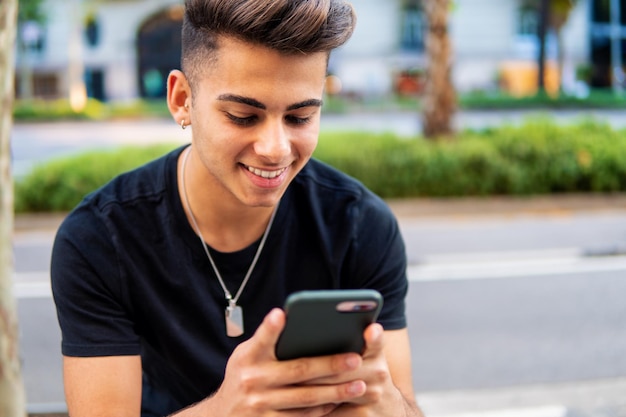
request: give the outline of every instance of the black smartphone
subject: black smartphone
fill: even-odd
[[[374,290],[318,290],[302,291],[291,294],[285,302],[286,322],[285,327],[278,340],[275,351],[278,360],[286,360],[304,357],[319,356],[350,352],[362,353],[364,347],[363,332],[368,325],[375,322],[382,307],[383,301],[381,294]]]

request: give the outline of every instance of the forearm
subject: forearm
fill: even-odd
[[[405,414],[403,414],[407,417],[425,417],[422,411],[415,401],[410,401],[403,397],[404,402]]]
[[[219,409],[216,404],[216,400],[212,397],[207,397],[207,398],[199,402],[189,406],[174,413],[167,417],[207,417],[220,416],[224,414],[218,411]]]
[[[406,395],[399,390],[398,391],[399,401],[401,405],[400,410],[403,410],[403,412],[398,413],[397,416],[412,417],[424,417],[424,415],[417,403],[414,397]]]

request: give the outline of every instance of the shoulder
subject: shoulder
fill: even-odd
[[[376,221],[386,219],[394,221],[395,219],[387,203],[356,179],[319,160],[311,159],[294,180],[292,190],[297,199],[303,200],[310,204],[336,216],[350,216],[354,220],[370,219]]]
[[[169,198],[169,193],[173,193],[171,183],[175,180],[177,159],[183,148],[178,148],[156,159],[130,171],[119,175],[98,189],[89,194],[71,211],[62,224],[58,232],[61,235],[68,234],[72,235],[85,233],[89,230],[93,233],[102,233],[106,227],[112,223],[116,223],[122,227],[145,215],[151,215],[155,207],[161,204]],[[110,222],[111,218],[116,220]]]
[[[312,157],[296,178],[294,182],[309,186],[313,186],[335,192],[346,193],[357,195],[361,194],[367,189],[359,181],[352,177],[325,163]]]
[[[106,205],[111,204],[122,204],[120,205],[132,204],[137,200],[154,198],[164,192],[170,184],[171,180],[169,174],[173,171],[175,174],[177,160],[183,148],[178,148],[156,159],[130,171],[122,174],[114,178],[106,184],[86,197],[83,204],[93,204],[104,210]]]

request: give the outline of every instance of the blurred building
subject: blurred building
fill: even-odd
[[[20,28],[16,84],[18,97],[25,94],[25,85],[30,87],[34,96],[47,98],[66,97],[76,73],[85,82],[89,96],[102,100],[127,100],[139,97],[161,97],[165,95],[167,73],[179,67],[182,0],[45,0],[44,6],[48,19],[45,25],[25,24]],[[332,55],[329,71],[336,76],[334,85],[344,93],[357,96],[379,95],[399,90],[409,93],[419,93],[425,61],[425,39],[427,27],[420,0],[351,0],[358,13],[358,24],[353,38]],[[532,79],[538,48],[537,28],[539,23],[536,0],[456,0],[450,16],[450,29],[454,50],[454,83],[459,91],[492,89],[505,79],[510,79],[508,89],[529,88],[510,84],[524,77]],[[614,14],[608,8],[609,0],[578,0],[562,31],[564,85],[576,87],[576,75],[586,74],[588,82],[603,86],[611,85],[611,40],[617,37],[622,56],[624,52],[622,33],[626,34],[626,17],[610,26]],[[548,57],[556,63],[558,39],[552,33],[548,38]],[[623,4],[626,16],[626,0],[617,0]]]

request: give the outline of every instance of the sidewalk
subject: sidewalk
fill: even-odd
[[[433,392],[417,396],[423,411],[430,417],[510,417],[514,416],[533,417],[601,416],[608,417],[626,417],[626,399],[623,394],[626,390],[626,377],[600,380],[571,382],[556,384],[539,384],[528,386],[502,387],[497,389]]]
[[[626,193],[621,194],[574,194],[531,196],[504,196],[486,197],[448,198],[394,199],[387,201],[400,221],[413,218],[444,217],[479,217],[531,215],[553,216],[576,212],[626,211]]]

